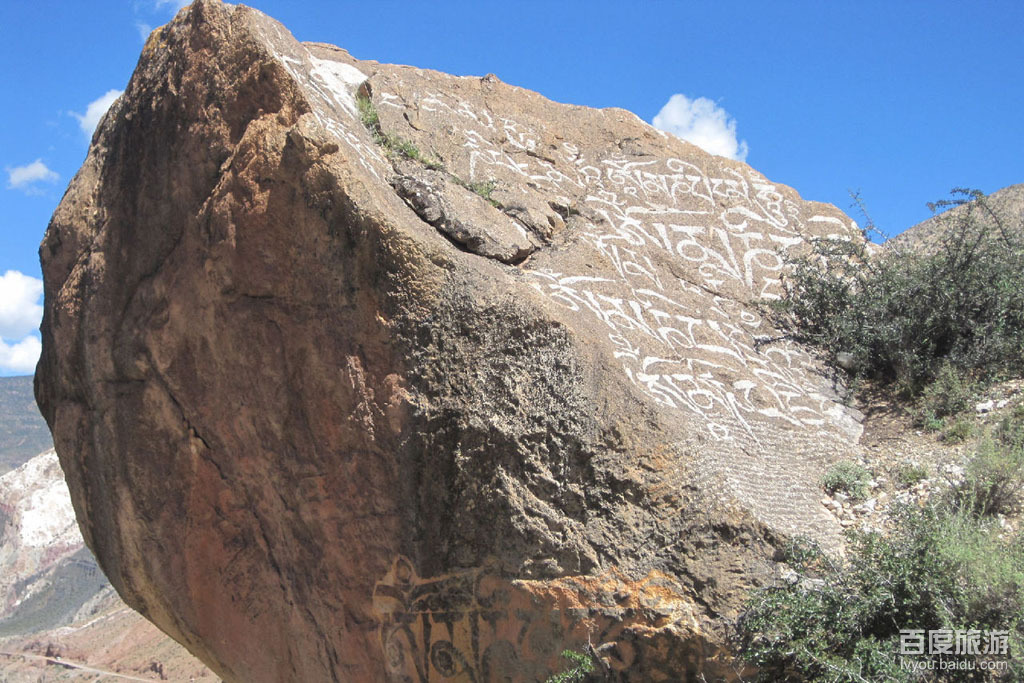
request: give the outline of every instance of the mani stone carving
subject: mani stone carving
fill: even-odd
[[[860,239],[853,223],[835,207],[806,201],[742,163],[716,157],[654,129],[627,111],[562,105],[500,81],[359,61],[335,46],[297,42],[281,24],[250,8],[199,0],[149,37],[129,86],[102,121],[40,247],[47,293],[37,396],[53,435],[86,541],[123,598],[229,681],[537,680],[560,668],[561,650],[591,648],[614,678],[651,681],[735,675],[726,647],[727,626],[749,588],[770,578],[772,552],[785,537],[802,533],[835,544],[837,523],[819,504],[818,480],[826,464],[856,447],[860,427],[808,350],[779,336],[758,313],[757,301],[779,296],[784,254],[821,235]],[[377,131],[361,122],[357,97],[367,97],[380,118]]]

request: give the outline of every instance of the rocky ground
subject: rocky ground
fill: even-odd
[[[127,607],[109,587],[84,608],[70,625],[30,634],[0,639],[0,681],[7,683],[36,683],[40,681],[111,681],[124,680],[207,681],[212,682],[220,680],[185,650],[137,613]]]
[[[923,429],[911,408],[886,398],[880,392],[868,392],[859,407],[865,415],[860,455],[856,462],[868,471],[867,495],[860,501],[841,491],[829,495],[823,489],[821,503],[839,522],[843,528],[883,531],[888,527],[892,513],[899,505],[922,505],[963,482],[965,466],[975,451],[977,439],[1006,415],[1024,402],[1024,382],[1017,380],[992,387],[975,401],[973,408],[959,419],[971,428],[964,438],[946,432]],[[1021,524],[1020,516],[1000,516],[998,521],[1009,534],[1015,532]]]

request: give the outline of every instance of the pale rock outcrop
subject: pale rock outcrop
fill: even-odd
[[[0,635],[4,635],[21,622],[49,621],[55,624],[71,614],[101,588],[105,582],[95,563],[85,550],[56,453],[50,449],[0,477]],[[63,574],[64,584],[55,590],[66,593],[57,600],[52,586],[54,574]]]

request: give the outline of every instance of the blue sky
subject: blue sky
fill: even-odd
[[[253,0],[251,4],[283,22],[300,39],[335,43],[362,59],[411,64],[458,74],[497,74],[503,81],[538,91],[554,100],[598,107],[619,106],[677,132],[697,135],[715,152],[741,157],[773,181],[793,186],[804,198],[830,202],[852,213],[848,191],[859,190],[875,223],[892,235],[930,216],[926,203],[943,197],[956,185],[991,192],[1024,179],[1024,1],[957,2],[904,0],[843,2],[601,2],[378,2]],[[172,0],[107,0],[97,3],[5,0],[0,6],[0,170],[0,375],[25,373],[38,349],[38,245],[54,207],[87,151],[89,133],[98,115],[129,79],[148,29],[168,21],[183,3]]]

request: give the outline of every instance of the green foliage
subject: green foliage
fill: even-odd
[[[796,542],[786,551],[786,559],[797,575],[784,584],[760,590],[751,597],[738,624],[737,645],[743,657],[761,670],[762,680],[851,681],[912,681],[916,675],[899,664],[899,629],[1010,630],[1010,653],[1016,653],[1024,640],[1024,545],[1019,538],[1001,540],[996,525],[954,505],[921,508],[905,508],[896,515],[894,532],[889,536],[865,532],[850,532],[847,559],[842,564],[807,541]],[[957,672],[949,680],[962,680],[962,672]]]
[[[446,170],[441,160],[425,155],[414,143],[395,134],[384,132],[381,127],[379,115],[371,100],[363,94],[358,94],[356,100],[360,121],[372,134],[375,142],[383,148],[389,156],[396,155],[418,162],[429,169],[442,171]],[[492,196],[498,182],[492,179],[473,183],[467,183],[453,174],[448,174],[452,181],[477,194],[499,210],[505,207]]]
[[[964,483],[953,494],[960,505],[967,507],[982,515],[1008,514],[1020,511],[1024,500],[1024,418],[1018,412],[1003,419],[992,432],[981,439],[973,456],[966,466]]]
[[[588,675],[594,670],[594,663],[591,657],[584,653],[571,650],[564,650],[560,655],[569,661],[569,667],[563,671],[555,674],[546,679],[545,683],[579,683],[585,680]]]
[[[1024,374],[1024,229],[998,216],[979,191],[954,190],[954,199],[936,204],[934,208],[960,207],[938,219],[943,228],[934,245],[913,251],[890,244],[872,254],[862,241],[823,238],[812,241],[810,252],[791,259],[783,282],[788,296],[766,306],[775,323],[792,337],[819,347],[825,356],[855,375],[874,379],[909,397],[917,396],[938,378],[947,365],[962,383],[983,382]],[[938,406],[938,413],[952,409]]]
[[[870,478],[869,474],[865,468],[853,462],[844,461],[831,466],[823,477],[821,484],[825,491],[831,494],[841,492],[848,495],[854,500],[862,500],[867,497],[868,489],[867,484]]]
[[[358,94],[356,98],[357,107],[360,119],[363,125],[372,132],[380,132],[379,116],[370,98],[362,94]]]
[[[922,390],[917,407],[917,416],[920,424],[931,431],[937,431],[946,428],[946,418],[958,415],[968,409],[977,390],[974,384],[949,362],[943,362],[939,369],[935,378]]]
[[[382,133],[382,143],[385,148],[391,152],[398,154],[413,161],[419,162],[429,169],[436,170],[444,170],[444,165],[439,160],[425,155],[411,142],[397,135],[386,133]]]
[[[925,467],[914,464],[903,463],[899,465],[894,474],[895,483],[899,488],[904,489],[909,488],[928,478],[928,471]]]
[[[498,185],[494,179],[486,181],[468,184],[469,189],[487,201],[497,208],[501,208],[501,204],[491,196]]]
[[[846,556],[842,561],[805,542],[794,543],[785,554],[796,578],[753,594],[736,630],[739,652],[762,671],[764,680],[849,681],[921,681],[921,674],[901,666],[898,637],[900,629],[1009,630],[1011,655],[1024,646],[1024,537],[1004,533],[991,515],[1020,510],[1024,501],[1024,412],[1022,408],[982,439],[965,470],[965,482],[924,508],[908,507],[893,513],[891,533],[850,532]],[[767,306],[775,323],[791,337],[817,346],[827,358],[857,379],[868,378],[916,401],[919,421],[952,441],[972,439],[975,427],[968,410],[977,391],[990,382],[1024,374],[1024,227],[999,217],[978,191],[955,190],[953,200],[937,203],[934,208],[958,208],[938,219],[944,225],[933,242],[914,252],[892,244],[876,250],[856,240],[815,239],[808,253],[790,260],[784,282],[788,296]],[[825,490],[863,496],[867,473],[853,463],[839,463],[821,481]],[[907,466],[894,473],[898,485],[908,488],[928,475],[924,468]],[[937,667],[928,674],[934,679],[964,680],[964,671],[947,672]],[[1024,681],[1024,667],[1015,659],[1011,676]]]
[[[452,180],[456,183],[478,195],[496,208],[501,209],[505,207],[493,197],[493,192],[497,187],[497,181],[493,179],[471,183],[464,181],[456,176],[452,175]]]
[[[761,669],[763,680],[850,681],[917,681],[920,675],[901,663],[899,652],[900,629],[1005,630],[1010,632],[1010,655],[1024,647],[1024,536],[1003,533],[992,514],[1019,511],[1024,500],[1024,408],[1002,419],[980,442],[966,469],[964,483],[925,508],[905,507],[894,511],[891,534],[851,531],[845,561],[831,557],[806,540],[797,540],[786,549],[785,558],[796,573],[787,583],[760,590],[751,597],[737,628],[738,648],[744,658]],[[854,489],[867,474],[853,463],[842,463],[830,469],[825,487]],[[906,488],[928,475],[921,466],[904,465],[895,472],[895,482]],[[963,680],[964,672],[930,669],[933,680]],[[1011,676],[1024,679],[1024,668],[1019,660],[1011,660]],[[938,655],[921,655],[919,661]]]
[[[395,134],[387,133],[382,130],[378,112],[370,99],[364,95],[360,94],[355,97],[360,120],[373,136],[375,142],[383,147],[390,154],[395,154],[420,163],[431,170],[444,170],[443,163],[436,159],[423,154],[415,144]]]
[[[961,415],[955,418],[944,427],[942,434],[943,440],[951,444],[955,444],[964,443],[975,435],[975,426],[973,420],[968,416]]]

